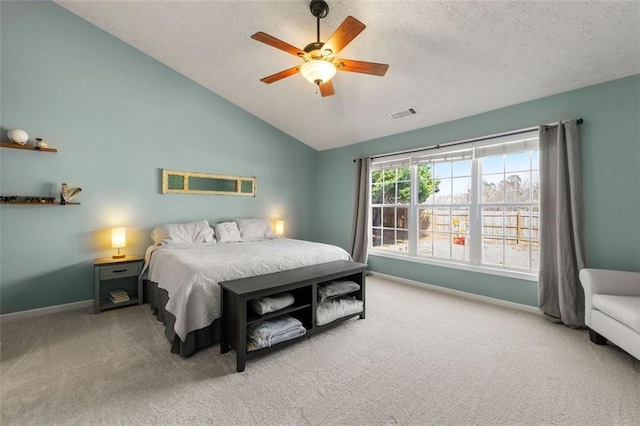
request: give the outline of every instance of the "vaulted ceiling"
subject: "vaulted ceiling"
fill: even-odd
[[[324,98],[299,74],[268,85],[260,82],[261,78],[302,63],[300,59],[250,38],[251,34],[262,31],[300,48],[316,40],[316,20],[310,13],[308,0],[259,1],[253,0],[221,1],[78,1],[56,0],[58,4],[293,137],[318,150],[330,149],[432,125],[586,86],[640,73],[640,1],[400,1],[328,0],[329,15],[321,21],[320,41],[325,41],[349,14],[365,24],[367,28],[340,52],[339,57],[390,64],[386,76],[382,77],[339,71],[333,81],[336,95]],[[395,122],[387,114],[414,107],[420,113]]]

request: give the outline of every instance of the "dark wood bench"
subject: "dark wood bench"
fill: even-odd
[[[347,261],[335,261],[269,274],[228,281],[220,283],[222,291],[221,336],[220,349],[223,354],[232,349],[236,350],[238,372],[244,371],[247,358],[274,350],[354,317],[365,318],[365,264]],[[316,326],[317,291],[319,283],[339,279],[347,279],[360,284],[360,290],[349,294],[364,303],[362,312],[337,319],[331,323],[320,326]],[[255,322],[278,317],[287,314],[299,319],[307,330],[306,335],[269,347],[247,352],[247,326]],[[289,291],[294,297],[295,301],[293,305],[275,312],[259,315],[247,308],[249,300],[273,295]]]

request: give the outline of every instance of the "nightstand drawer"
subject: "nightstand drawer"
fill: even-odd
[[[139,272],[139,262],[131,262],[133,263],[115,265],[109,266],[100,266],[100,280],[104,280],[121,278],[125,277],[138,276]]]

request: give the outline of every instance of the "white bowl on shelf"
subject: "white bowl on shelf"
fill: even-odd
[[[27,142],[29,137],[28,136],[27,132],[21,129],[10,129],[7,134],[9,139],[9,140],[20,145],[25,145]]]

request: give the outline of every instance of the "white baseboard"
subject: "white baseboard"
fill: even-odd
[[[517,303],[471,293],[430,284],[408,279],[385,274],[371,271],[369,271],[373,276],[377,276],[401,283],[420,287],[460,297],[510,308],[540,315],[543,315],[538,308],[527,305]]]
[[[5,322],[34,317],[60,312],[93,307],[94,301],[92,300],[81,301],[58,305],[35,309],[0,315],[0,323]]]

